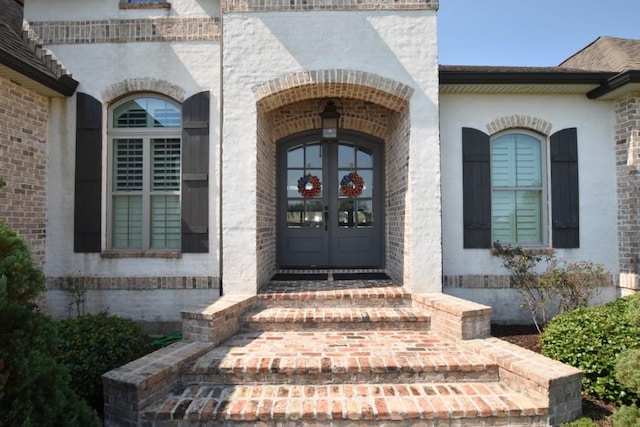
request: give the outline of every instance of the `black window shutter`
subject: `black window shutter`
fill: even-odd
[[[490,136],[478,130],[470,128],[462,128],[463,152],[463,192],[464,248],[491,248],[492,244],[491,237],[491,192],[490,169]]]
[[[209,92],[205,91],[192,96],[183,103],[182,116],[183,129],[182,134],[182,253],[201,253],[208,252],[209,229],[208,224],[208,190],[209,156]]]
[[[557,248],[579,248],[579,198],[577,128],[567,128],[559,131],[551,136],[550,141],[552,218],[552,245]]]
[[[101,178],[102,174],[102,105],[98,100],[87,94],[77,92],[76,129],[75,178],[74,218],[74,252],[80,252],[84,253],[101,251],[101,222],[102,212],[101,208],[102,190]]]

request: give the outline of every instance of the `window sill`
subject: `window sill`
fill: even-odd
[[[142,3],[119,3],[119,8],[122,9],[171,9],[171,3],[167,2],[144,2]]]
[[[530,255],[536,255],[549,256],[555,254],[555,248],[539,247],[520,247],[525,254]],[[492,248],[491,251],[492,255],[497,256],[496,248]],[[518,245],[511,245],[512,247],[516,247]]]
[[[181,252],[153,252],[155,251],[146,252],[141,251],[141,252],[101,252],[101,258],[111,259],[130,258],[149,258],[172,259],[178,259],[182,257]]]

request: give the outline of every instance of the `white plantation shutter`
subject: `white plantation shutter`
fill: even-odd
[[[129,249],[142,247],[143,210],[142,195],[136,196],[114,196],[113,201],[113,247],[117,249]]]
[[[152,196],[151,201],[151,247],[154,249],[179,249],[181,241],[181,209],[179,196]]]
[[[114,158],[113,185],[114,191],[142,191],[143,187],[143,139],[116,139],[114,142]]]
[[[114,143],[113,158],[113,187],[114,191],[113,202],[113,247],[119,249],[141,248],[142,244],[142,217],[143,163],[143,139],[116,139]]]
[[[152,185],[152,191],[172,190],[177,191],[180,187],[180,138],[172,138],[170,139],[154,139],[152,142],[152,175],[151,179]]]
[[[491,145],[492,205],[492,239],[504,242],[521,243],[542,243],[542,146],[541,141],[529,135],[521,134],[508,134],[495,139]]]
[[[152,193],[151,200],[151,249],[180,249],[181,239],[181,213],[180,198],[177,193],[180,188],[180,168],[181,162],[180,147],[181,143],[179,138],[172,138],[168,139],[156,139],[152,141],[151,189]]]

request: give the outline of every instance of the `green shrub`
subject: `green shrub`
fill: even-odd
[[[583,417],[569,423],[562,424],[563,427],[597,427],[598,425],[591,419],[587,417]]]
[[[44,290],[45,278],[41,271],[33,266],[29,250],[20,235],[11,229],[0,220],[0,277],[5,276],[7,279],[6,287],[8,301],[13,304],[18,304],[27,307],[31,305],[33,300],[38,294]]]
[[[4,383],[0,397],[0,426],[22,427],[71,426],[83,427],[100,425],[100,420],[95,412],[69,387],[69,376],[67,370],[56,362],[53,356],[57,350],[58,338],[55,322],[46,316],[15,304],[4,304],[0,309],[0,361],[0,377]]]
[[[79,395],[87,400],[96,410],[101,411],[103,407],[103,391],[101,377],[104,373],[136,359],[146,353],[148,340],[138,324],[131,320],[103,313],[96,314],[86,314],[77,318],[61,321],[60,328],[61,343],[58,349],[58,360],[67,367],[72,374],[71,385]]]
[[[69,376],[64,366],[57,364],[53,356],[57,350],[59,342],[56,323],[52,319],[29,308],[30,302],[43,288],[44,278],[41,272],[33,267],[30,254],[20,236],[0,221],[0,426],[23,427],[47,427],[68,426],[73,427],[100,426],[98,415],[69,387]]]
[[[594,398],[609,401],[619,405],[637,402],[638,395],[620,383],[615,376],[615,368],[616,360],[623,351],[640,347],[640,327],[630,323],[626,314],[632,298],[626,297],[603,306],[580,309],[557,316],[548,325],[541,337],[542,353],[547,356],[581,369],[584,373],[582,383],[584,393]]]
[[[616,427],[640,427],[640,408],[637,406],[624,406],[614,413],[613,418],[613,425]]]

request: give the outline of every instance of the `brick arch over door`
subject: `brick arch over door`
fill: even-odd
[[[378,137],[384,141],[385,194],[385,260],[386,268],[394,278],[401,280],[404,260],[404,236],[405,198],[406,193],[410,134],[409,101],[413,93],[412,88],[399,82],[371,73],[349,70],[317,70],[286,75],[253,87],[257,110],[257,222],[258,231],[256,238],[258,273],[259,280],[263,282],[269,279],[276,268],[276,141],[291,134],[320,127],[318,113],[320,101],[325,98],[338,99],[342,106],[341,126],[345,129],[354,130]]]
[[[258,109],[266,113],[282,106],[309,99],[320,98],[337,98],[358,99],[376,104],[397,112],[404,111],[413,92],[412,88],[394,80],[372,73],[354,70],[313,70],[282,76],[254,87],[253,91],[256,98]]]

